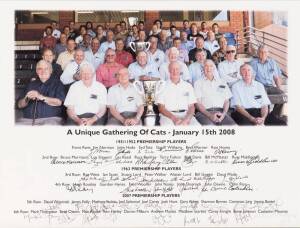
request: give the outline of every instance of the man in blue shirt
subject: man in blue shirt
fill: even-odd
[[[276,103],[273,110],[273,113],[278,116],[280,114],[283,104],[287,102],[287,97],[282,90],[282,86],[281,71],[275,60],[269,57],[269,52],[266,46],[260,46],[258,49],[258,58],[252,60],[251,65],[253,69],[255,72],[255,80],[258,81],[263,84],[266,90],[268,95],[276,95],[276,100],[271,103]],[[271,98],[275,96],[271,96],[270,99],[272,100]]]
[[[44,60],[41,60],[37,64],[36,71],[39,78],[29,83],[26,89],[23,94],[22,98],[18,102],[18,108],[22,109],[23,113],[23,117],[17,123],[25,125],[58,125],[62,124],[62,120],[63,108],[62,104],[65,98],[65,93],[63,84],[53,76],[51,76],[52,72],[52,67],[50,63]]]

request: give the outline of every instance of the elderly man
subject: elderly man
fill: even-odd
[[[159,70],[161,79],[166,81],[170,79],[170,74],[169,67],[170,63],[177,62],[179,62],[178,63],[180,67],[180,78],[185,81],[190,82],[191,82],[191,79],[187,65],[180,61],[178,61],[179,53],[178,49],[175,47],[173,47],[169,49],[168,56],[169,61],[162,64]]]
[[[114,38],[114,34],[113,31],[109,30],[110,31],[107,31],[106,37],[106,41],[101,44],[100,48],[100,52],[105,53],[108,48],[110,48],[114,50],[116,49],[115,44]]]
[[[58,125],[62,124],[62,115],[63,109],[62,104],[65,98],[65,94],[63,85],[60,81],[51,76],[52,71],[52,67],[50,63],[45,60],[41,60],[37,64],[36,71],[39,78],[29,83],[21,98],[18,102],[18,108],[23,109],[23,117],[18,122],[19,124],[32,125]]]
[[[229,108],[229,100],[232,96],[231,92],[228,86],[225,82],[214,75],[216,68],[212,60],[205,60],[204,65],[204,78],[200,79],[194,83],[194,88],[197,100],[196,106],[199,111],[196,115],[197,120],[203,125],[234,125],[235,123],[232,119],[227,113]]]
[[[108,121],[107,125],[123,125],[127,126],[136,125],[141,125],[141,116],[143,115],[144,109],[143,100],[129,80],[129,74],[128,69],[122,67],[117,74],[117,78],[119,83],[111,87],[108,92],[107,103],[111,116]]]
[[[100,41],[96,37],[92,39],[91,44],[91,48],[86,51],[85,52],[85,60],[94,66],[94,69],[97,69],[101,63],[102,65],[104,61],[104,58],[105,54],[100,52],[99,49],[100,45]]]
[[[206,53],[207,59],[211,59],[211,54],[209,50],[208,52],[208,50],[204,48],[204,39],[202,35],[200,35],[196,38],[195,43],[196,47],[190,50],[189,53],[189,58],[190,62],[192,62],[196,61],[195,55],[196,51],[200,49],[204,49]]]
[[[88,51],[90,49],[91,43],[92,38],[90,34],[84,34],[83,36],[83,40],[79,45],[78,43],[78,48],[82,49],[84,51]]]
[[[270,100],[269,100],[263,85],[259,82],[254,80],[253,69],[249,64],[244,64],[240,67],[240,71],[242,76],[242,80],[238,81],[232,86],[232,90],[233,98],[231,101],[231,106],[236,110],[232,113],[232,117],[236,122],[237,124],[242,125],[264,125],[268,114],[268,105],[270,105]]]
[[[235,59],[236,51],[236,50],[235,46],[229,45],[228,45],[226,49],[226,55],[225,60],[218,65],[218,69],[220,77],[228,84],[231,89],[232,85],[241,79],[240,71],[240,67],[242,64],[240,60]]]
[[[274,107],[273,112],[276,116],[280,116],[280,114],[283,104],[287,102],[287,97],[282,90],[282,78],[281,71],[275,60],[269,57],[269,53],[267,48],[266,46],[262,46],[258,48],[258,58],[252,60],[251,65],[255,72],[255,80],[256,80],[263,84],[266,90],[268,95],[276,95],[276,103]]]
[[[158,40],[158,38],[154,36],[149,37],[150,47],[148,51],[147,52],[148,58],[148,62],[151,63],[155,64],[157,66],[158,70],[162,64],[163,63],[165,59],[165,55],[164,52],[157,48]]]
[[[136,56],[137,61],[129,65],[129,69],[128,67],[130,78],[132,80],[150,80],[154,78],[160,79],[158,78],[160,77],[156,64],[147,62],[148,59],[147,54],[145,51],[139,51],[137,54],[137,58]]]
[[[212,56],[219,48],[220,50],[220,47],[217,40],[215,39],[215,35],[213,31],[212,32],[211,30],[207,32],[207,38],[204,43],[204,48],[208,50],[211,54]]]
[[[227,45],[227,41],[225,37],[221,36],[223,37],[220,37],[218,41],[220,48],[215,52],[214,53],[212,57],[213,60],[217,67],[219,63],[225,60],[226,54]]]
[[[68,64],[69,63],[73,60],[74,60],[74,56],[76,44],[74,40],[73,39],[69,39],[67,42],[67,50],[59,54],[58,58],[56,62],[57,62],[57,64],[61,65],[62,70],[64,70]]]
[[[180,37],[179,39],[178,37],[173,40],[173,47],[177,48],[177,49],[179,52],[178,60],[186,64],[190,64],[189,63],[188,51],[185,49],[181,47],[181,42]],[[168,58],[168,54],[170,49],[168,49],[165,54],[166,58],[165,56],[166,61],[170,60]]]
[[[88,64],[88,62],[84,60],[85,56],[84,55],[84,51],[80,49],[76,49],[75,53],[74,54],[74,60],[69,63],[64,70],[60,78],[63,84],[68,86],[72,84],[74,82],[80,80],[79,76],[80,66],[83,64]]]
[[[121,38],[118,39],[117,38],[115,42],[116,46],[116,62],[126,67],[127,67],[133,62],[133,58],[132,54],[125,50],[124,49],[125,45],[124,42],[125,41]]]
[[[197,61],[190,64],[188,68],[190,73],[191,81],[193,85],[197,80],[202,79],[205,77],[204,74],[204,63],[206,59],[206,52],[202,49],[200,49],[196,51],[196,59]],[[214,76],[215,78],[219,78],[219,75],[216,67],[214,65]]]
[[[170,80],[166,82],[165,86],[162,93],[158,94],[156,98],[156,103],[158,107],[160,114],[160,125],[200,125],[197,121],[194,116],[195,109],[194,104],[197,102],[192,85],[184,81],[180,77],[180,66],[179,62],[172,62],[169,64]]]
[[[80,81],[78,81],[71,86],[65,100],[64,104],[67,108],[68,119],[67,122],[70,125],[90,126],[93,125],[103,125],[105,121],[104,113],[106,112],[107,94],[105,87],[100,83],[94,80],[94,76],[95,72],[93,67],[89,64],[83,64],[80,68]]]
[[[167,36],[168,38],[167,31],[165,30],[161,30],[160,35],[159,33],[158,49],[162,50],[164,52],[172,46],[172,42],[168,41]]]
[[[106,50],[105,57],[105,63],[100,65],[97,69],[96,72],[96,79],[97,81],[102,83],[107,89],[114,85],[118,83],[116,75],[119,70],[124,67],[124,66],[116,62],[116,51],[110,48]]]

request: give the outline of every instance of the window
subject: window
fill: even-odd
[[[192,21],[229,21],[229,12],[227,11],[189,11],[189,20]]]
[[[183,11],[159,11],[160,16],[161,17],[156,19],[161,19],[163,21],[182,21],[183,19]]]
[[[16,23],[21,24],[22,24],[43,23],[49,23],[54,20],[54,21],[58,21],[59,20],[58,11],[15,11],[15,17]]]

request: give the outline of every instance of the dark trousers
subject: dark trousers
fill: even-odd
[[[105,125],[106,121],[106,115],[104,114],[103,116],[96,121],[93,125]],[[93,113],[85,113],[77,116],[80,118],[90,118],[96,115]],[[70,118],[68,118],[66,124],[67,125],[77,125],[77,123]]]
[[[227,114],[225,116],[221,123],[217,123],[212,121],[206,116],[202,113],[201,112],[197,112],[195,115],[196,118],[198,122],[202,125],[236,125],[235,121]],[[223,112],[223,109],[221,108],[217,109],[207,109],[208,112],[213,113],[219,112]]]
[[[231,116],[238,125],[255,125],[250,120],[238,112],[237,111],[233,111],[235,112],[232,112]],[[286,122],[280,119],[273,114],[271,113],[266,117],[265,124],[266,125],[286,125]],[[247,112],[254,117],[261,117],[261,109],[252,108],[250,109],[246,109]]]
[[[276,87],[272,86],[265,86],[265,89],[267,93],[272,104],[274,104],[274,107],[272,111],[273,115],[277,116],[278,117],[280,116],[283,105],[283,104],[287,102],[287,95],[281,90]]]

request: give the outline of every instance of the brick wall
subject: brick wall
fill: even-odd
[[[154,21],[160,18],[159,13],[158,11],[145,11],[144,16],[145,23],[145,27],[147,31],[150,31],[152,27]]]
[[[254,27],[258,28],[259,29],[263,28],[271,24],[272,24],[273,20],[272,12],[264,11],[256,11],[258,12],[254,12]]]

